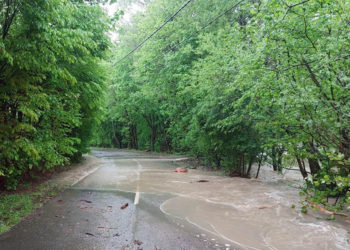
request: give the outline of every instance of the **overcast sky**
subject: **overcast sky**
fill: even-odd
[[[124,11],[124,14],[120,21],[119,19],[119,24],[128,23],[130,22],[132,18],[135,14],[144,10],[145,8],[145,4],[144,0],[132,1],[127,0],[123,1],[117,1],[117,3],[112,4],[108,4],[102,5],[102,8],[107,12],[109,16],[113,17],[116,12],[122,10]],[[116,32],[112,32],[111,31],[110,36],[112,39],[112,41],[117,41],[118,35]]]
[[[102,6],[108,14],[109,16],[113,17],[116,12],[122,10],[124,11],[124,14],[122,18],[119,22],[121,24],[125,23],[129,23],[134,15],[139,12],[143,11],[145,6],[145,1],[143,0],[133,1],[125,0],[123,1],[117,1],[117,3],[111,4],[107,4]],[[110,36],[111,36],[112,40],[115,41],[117,40],[118,34],[114,32],[111,32]]]

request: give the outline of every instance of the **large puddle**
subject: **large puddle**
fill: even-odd
[[[175,166],[171,159],[105,159],[105,165],[79,183],[78,187],[90,187],[110,189],[117,189],[125,191],[147,193],[168,193],[176,196],[165,201],[160,208],[166,214],[187,222],[208,233],[215,236],[223,243],[228,243],[243,249],[343,249],[350,249],[349,236],[350,225],[333,221],[324,220],[323,215],[317,213],[305,214],[300,213],[298,190],[276,180],[272,182],[257,182],[252,180],[239,178],[229,178],[198,170],[189,170],[189,173],[176,173],[172,172]],[[204,179],[209,182],[197,182]],[[297,209],[291,208],[294,203]]]

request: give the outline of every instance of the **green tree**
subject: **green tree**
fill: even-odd
[[[94,4],[89,5],[82,1],[39,0],[35,1],[9,0],[11,1],[0,1],[0,28],[2,36],[0,40],[0,101],[1,105],[0,128],[0,184],[14,190],[18,183],[24,175],[30,175],[38,171],[43,172],[68,163],[72,156],[77,156],[85,151],[89,140],[88,136],[99,118],[98,113],[100,109],[106,75],[104,71],[103,61],[110,42],[106,33],[109,29],[109,19],[99,6]]]

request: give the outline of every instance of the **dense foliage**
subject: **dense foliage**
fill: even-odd
[[[103,105],[103,96],[107,74],[104,60],[110,44],[107,32],[110,28],[110,20],[97,3],[102,1],[64,0],[0,0],[0,129],[0,187],[4,186],[8,189],[15,189],[18,183],[24,176],[46,171],[65,164],[72,160],[77,159],[86,151],[93,131],[101,118],[100,110]]]
[[[237,7],[218,17],[222,13],[231,8],[235,1],[229,0],[202,0],[194,1],[138,50],[119,63],[120,58],[124,56],[182,5],[184,1],[154,0],[147,7],[144,13],[136,16],[131,24],[124,24],[119,27],[119,41],[116,48],[113,83],[110,87],[106,118],[102,125],[96,144],[104,146],[139,148],[159,151],[188,152],[220,168],[243,175],[250,175],[251,165],[264,159],[271,163],[276,171],[281,171],[286,159],[293,159],[306,181],[306,193],[313,195],[318,202],[324,202],[329,196],[338,197],[343,202],[350,202],[350,36],[350,2],[346,0],[241,0]]]

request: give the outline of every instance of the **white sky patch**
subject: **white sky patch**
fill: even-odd
[[[145,7],[146,3],[145,0],[140,0],[129,4],[122,1],[118,1],[117,3],[110,4],[106,4],[101,6],[106,12],[110,17],[114,17],[115,13],[121,11],[119,10],[124,10],[124,14],[118,22],[118,23],[121,27],[122,25],[130,23],[134,15],[140,12],[141,12],[145,11]],[[114,42],[118,40],[118,33],[116,32],[110,32],[109,34],[111,38]]]

